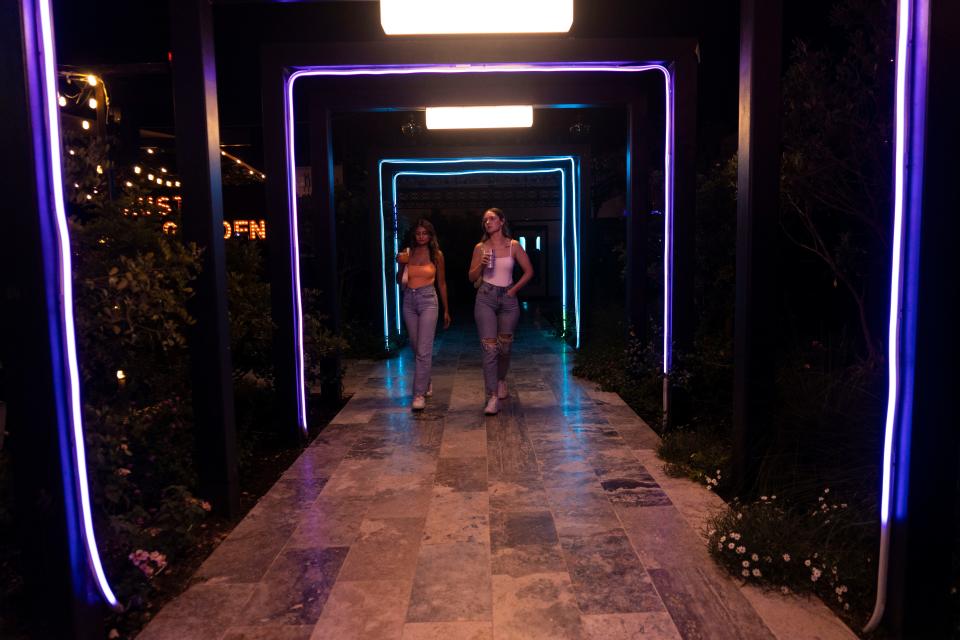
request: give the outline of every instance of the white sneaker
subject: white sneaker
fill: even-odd
[[[425,407],[425,397],[422,395],[416,395],[413,399],[412,406],[412,410],[417,411],[423,410]]]
[[[497,397],[500,399],[505,399],[509,397],[509,391],[505,380],[498,381],[498,386]]]
[[[428,398],[433,396],[433,394],[432,381],[428,384],[428,388],[424,396]]]
[[[496,415],[499,410],[498,398],[497,398],[496,394],[491,394],[489,397],[484,409],[485,415]]]

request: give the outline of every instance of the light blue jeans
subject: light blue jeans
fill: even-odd
[[[484,282],[478,288],[475,303],[474,315],[483,351],[482,355],[484,382],[487,395],[497,392],[498,381],[505,380],[509,367],[513,335],[519,319],[520,311],[518,298],[506,295],[507,287],[500,287]]]
[[[438,318],[438,299],[435,287],[431,284],[417,289],[406,289],[403,294],[402,311],[411,346],[415,356],[415,371],[413,389],[413,396],[425,395],[429,385],[431,377],[433,346]]]

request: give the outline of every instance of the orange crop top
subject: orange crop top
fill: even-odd
[[[418,288],[430,285],[434,283],[436,276],[436,267],[431,261],[423,265],[407,264],[407,275],[408,279],[407,286],[410,288]]]

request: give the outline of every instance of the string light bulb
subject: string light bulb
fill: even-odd
[[[163,167],[160,168],[161,173],[167,174],[167,169]]]
[[[116,375],[117,380],[121,381],[125,380],[127,376],[123,370],[117,370]]]
[[[126,181],[125,184],[126,188],[127,186],[128,188],[133,186],[133,183],[129,181]]]
[[[96,172],[98,175],[102,175],[104,171],[103,170],[103,166],[98,164],[96,167]]]
[[[92,87],[96,86],[98,82],[98,80],[96,76],[92,74],[88,75],[87,74],[86,80],[88,84]]]
[[[147,179],[152,182],[153,180],[154,182],[154,176],[152,173],[148,173],[147,175]]]
[[[163,180],[163,179],[158,177],[157,179],[156,177],[156,182],[158,185],[162,185],[164,181]]]
[[[181,186],[181,182],[179,181],[175,181],[174,184],[175,187],[179,187]]]
[[[82,128],[85,130],[89,130],[90,128],[90,122],[86,120],[83,120],[81,124]]]
[[[148,154],[154,154],[154,149],[150,148],[147,148],[146,150]]]
[[[90,109],[95,110],[97,109],[98,105],[96,98],[91,97],[88,101],[88,105]]]
[[[65,107],[67,103],[67,101],[65,97],[61,95],[58,94],[58,103],[60,107]]]
[[[172,182],[168,180],[168,181],[165,182],[165,186],[167,187],[171,187],[172,186]]]
[[[133,169],[134,173],[138,175],[141,174],[142,170],[141,167],[137,166],[134,166]]]

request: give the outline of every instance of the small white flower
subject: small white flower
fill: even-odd
[[[829,488],[825,488],[824,490],[824,494],[829,494],[830,490]]]
[[[744,568],[748,568],[750,566],[750,562],[746,560],[744,560],[743,562],[742,560],[742,565]]]
[[[735,548],[735,544],[732,542],[731,542],[727,545],[729,550],[730,548],[731,550]]]
[[[749,577],[750,575],[750,571],[747,569],[743,569],[742,572],[741,572],[744,577]]]
[[[739,541],[741,538],[741,534],[740,534],[736,532],[732,532],[731,531],[730,536],[731,539]]]
[[[754,568],[752,572],[755,577],[761,577],[762,575],[760,569],[756,568]]]
[[[791,592],[790,591],[789,587],[785,586],[782,586],[781,589],[781,593],[785,595],[789,594]]]
[[[742,554],[746,552],[746,547],[741,545],[741,546],[736,547],[736,551],[738,554]]]
[[[782,557],[785,562],[789,562],[791,561],[791,557],[790,554],[786,553],[785,552],[782,556]]]
[[[759,561],[759,557],[758,554],[754,553],[753,555],[752,553],[751,559],[756,562],[757,561]]]
[[[760,499],[762,501],[767,501],[768,499],[768,497],[764,495],[765,496],[761,496]]]
[[[711,537],[715,535],[716,534],[716,530],[715,529],[711,529],[708,534],[709,537]]]
[[[776,495],[772,495],[771,498],[772,500],[776,500],[777,498],[777,496]]]
[[[726,536],[722,536],[719,538],[719,542],[722,543],[726,542],[727,537]]]
[[[820,569],[816,567],[813,567],[811,571],[811,579],[814,583],[815,582],[821,577],[822,573]]]
[[[811,565],[811,561],[810,559],[806,559],[804,562],[804,565],[808,567],[812,566]]]
[[[743,514],[741,513],[737,513],[736,518],[737,520],[741,520],[743,516]]]
[[[850,606],[849,607],[849,603],[845,603],[844,606],[844,610],[849,610]]]

